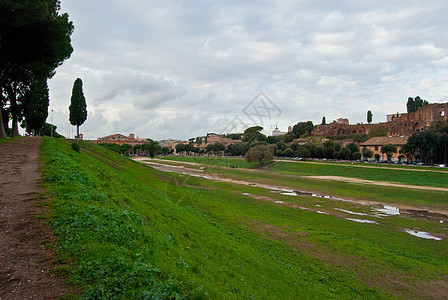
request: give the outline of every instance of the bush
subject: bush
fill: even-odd
[[[71,149],[74,151],[78,152],[79,154],[80,150],[80,145],[77,143],[72,143],[71,145]]]

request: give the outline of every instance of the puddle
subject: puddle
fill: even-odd
[[[322,211],[316,211],[317,213],[322,214],[329,215],[329,213]]]
[[[345,213],[346,213],[354,215],[365,216],[369,216],[369,214],[364,213],[360,213],[347,210],[338,208],[336,208],[334,209]]]
[[[249,193],[242,193],[242,195],[248,196],[252,195]]]
[[[274,203],[279,204],[285,203],[282,201],[274,201]]]
[[[377,216],[386,216],[384,217],[391,216],[400,215],[400,209],[396,207],[387,205],[378,205],[378,207],[374,207],[373,209],[376,213]]]
[[[282,194],[280,195],[293,196],[298,196],[297,193],[293,192],[283,192],[279,194]]]
[[[214,175],[206,174],[203,170],[191,169],[180,166],[162,164],[151,162],[144,162],[161,171],[179,173],[184,175],[205,178],[205,179],[244,185],[257,187],[267,189],[273,192],[288,196],[304,196],[316,198],[320,198],[351,203],[358,205],[372,205],[372,202],[360,201],[327,195],[316,194],[312,192],[282,188],[240,180],[222,177],[218,175]],[[413,217],[423,218],[440,223],[448,223],[448,215],[439,213],[415,209],[403,209],[401,210],[397,207],[387,205],[379,204],[372,207],[375,217],[383,217],[396,216],[401,214]],[[368,215],[354,212],[339,210],[347,213],[357,215]]]
[[[421,231],[406,229],[405,228],[405,232],[414,236],[426,239],[441,240],[443,239],[433,236],[429,233]]]
[[[346,218],[346,220],[348,220],[360,223],[378,224],[379,223],[374,221],[361,219]]]

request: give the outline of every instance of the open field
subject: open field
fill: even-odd
[[[98,146],[82,142],[81,153],[73,152],[66,141],[45,138],[42,146],[44,185],[54,200],[47,204],[54,210],[47,218],[59,238],[56,248],[61,265],[56,272],[69,276],[70,282],[85,287],[87,296],[104,297],[143,298],[153,296],[168,298],[178,295],[193,298],[396,298],[419,298],[440,299],[448,297],[448,216],[444,214],[448,209],[448,192],[419,190],[313,179],[302,176],[333,174],[338,166],[321,166],[319,170],[304,164],[278,163],[266,169],[257,169],[240,159],[226,159],[198,160],[194,158],[182,159],[196,164],[152,161],[150,166],[127,159]],[[448,181],[443,173],[419,172],[418,182],[411,181],[403,171],[382,170],[372,176],[372,169],[347,169],[343,165],[336,175],[371,180],[392,181],[421,186],[446,187]]]

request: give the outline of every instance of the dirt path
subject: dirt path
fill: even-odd
[[[278,162],[297,163],[315,164],[324,165],[345,166],[355,167],[362,168],[383,169],[397,170],[402,171],[409,171],[426,172],[447,173],[448,173],[448,171],[444,170],[428,169],[421,169],[420,167],[416,166],[408,168],[392,167],[378,165],[374,166],[368,164],[366,165],[354,164],[348,165],[350,164],[345,164],[326,162],[304,161],[290,160],[280,159],[274,161]]]
[[[421,212],[427,214],[441,214],[448,217],[448,210],[428,208],[426,206],[423,211],[421,208],[400,204],[363,200],[361,201],[347,198],[343,199],[337,196],[325,195],[320,195],[307,191],[299,191],[296,189],[289,187],[274,185],[268,185],[249,180],[245,180],[235,179],[217,174],[212,174],[200,169],[193,169],[180,165],[169,165],[149,160],[145,157],[134,157],[133,160],[146,164],[160,171],[177,173],[192,176],[204,178],[210,180],[259,187],[273,191],[272,190],[292,192],[298,194],[303,194],[318,197],[322,197],[330,200],[351,202],[362,205],[392,205],[400,209],[410,211]],[[310,178],[314,178],[318,180],[336,180],[354,183],[396,187],[412,189],[430,190],[448,192],[448,188],[408,185],[389,182],[381,182],[365,180],[360,179],[334,176],[299,176],[297,177]],[[290,204],[281,204],[287,206]],[[275,202],[275,199],[270,199]]]
[[[353,183],[366,184],[382,186],[397,187],[411,189],[428,190],[435,191],[448,192],[448,188],[438,187],[424,186],[410,185],[393,182],[375,181],[356,178],[345,177],[339,176],[302,176],[305,178],[310,178],[320,180],[327,180],[347,182]]]
[[[62,280],[51,274],[54,267],[53,259],[55,258],[53,251],[46,248],[45,244],[54,243],[55,239],[49,227],[42,221],[36,217],[46,213],[46,208],[37,205],[44,200],[39,196],[43,191],[40,186],[41,174],[39,168],[38,158],[40,154],[39,149],[42,139],[38,138],[21,138],[0,144],[0,299],[56,299],[59,295],[73,292],[74,288],[65,285]]]

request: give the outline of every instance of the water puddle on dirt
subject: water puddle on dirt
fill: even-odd
[[[311,192],[278,187],[246,181],[222,177],[218,175],[212,175],[201,170],[185,168],[184,166],[177,166],[144,161],[144,162],[161,171],[179,173],[188,176],[199,177],[210,180],[245,185],[267,189],[274,193],[281,194],[287,196],[304,196],[308,197],[319,198],[356,204],[357,205],[367,205],[372,206],[372,212],[375,217],[388,217],[401,215],[405,215],[414,218],[422,218],[440,223],[448,223],[448,214],[444,214],[428,211],[416,209],[399,209],[398,207],[382,204],[375,204],[371,202],[354,200],[355,199],[344,199],[344,198],[327,195],[323,195]],[[367,215],[346,210],[346,211],[339,209],[341,211],[349,214],[358,215]],[[285,207],[287,202],[282,203]],[[247,193],[247,196],[253,196]]]
[[[391,216],[400,215],[400,209],[397,207],[387,205],[383,205],[381,204],[376,207],[373,207],[373,211],[376,212],[376,216],[384,217]]]
[[[365,216],[369,216],[369,214],[364,213],[360,213],[347,210],[338,208],[336,208],[334,209],[345,213],[346,213],[354,215]]]
[[[322,214],[329,215],[329,213],[322,211],[316,211],[316,213]]]
[[[361,219],[346,218],[346,220],[348,220],[360,223],[378,224],[379,223],[374,221]]]
[[[283,192],[279,194],[282,194],[280,195],[293,196],[298,196],[298,194],[294,192]]]
[[[429,233],[421,231],[406,229],[405,228],[405,232],[414,236],[426,239],[441,240],[443,239],[438,237],[433,236]]]

